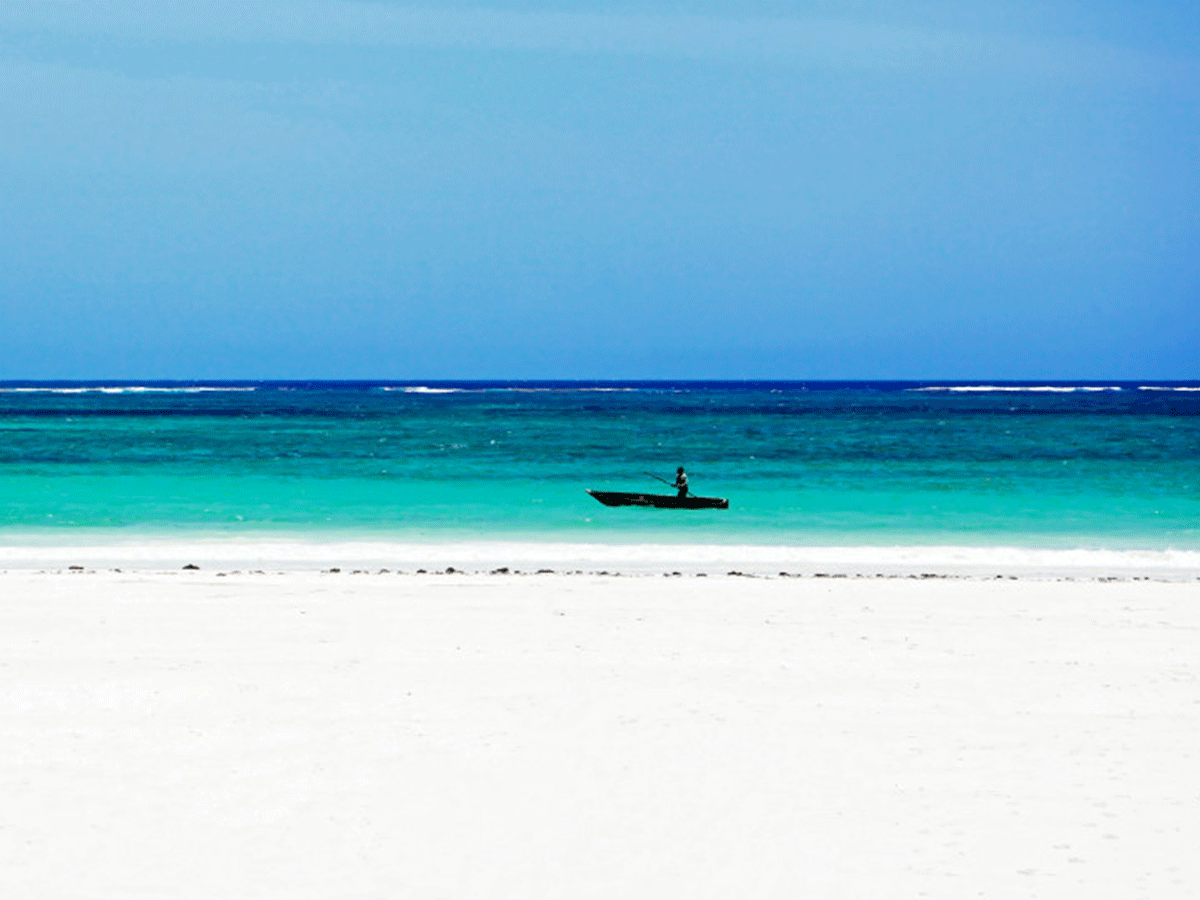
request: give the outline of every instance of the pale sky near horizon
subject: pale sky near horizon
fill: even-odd
[[[1178,0],[1135,2],[702,2],[612,3],[172,2],[0,2],[0,378],[1200,378],[1200,4]]]

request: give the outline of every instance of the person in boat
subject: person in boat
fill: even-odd
[[[673,486],[678,489],[678,497],[682,498],[687,496],[689,491],[688,482],[688,478],[685,472],[684,467],[680,466],[677,470],[676,478]]]

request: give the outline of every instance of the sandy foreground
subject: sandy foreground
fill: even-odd
[[[12,569],[0,576],[0,896],[19,898],[346,898],[883,897],[1192,898],[1200,893],[1200,583],[1193,579],[748,577],[342,573]]]

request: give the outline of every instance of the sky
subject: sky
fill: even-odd
[[[1200,5],[1193,0],[702,2],[302,2],[17,2],[0,2],[0,379],[431,378],[1200,379]]]

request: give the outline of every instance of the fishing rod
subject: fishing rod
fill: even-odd
[[[648,472],[644,472],[643,474],[660,481],[667,485],[671,487],[677,487],[677,485],[661,477]]]

